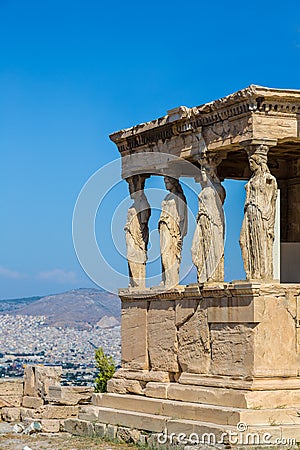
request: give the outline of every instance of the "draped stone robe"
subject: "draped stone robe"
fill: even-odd
[[[254,173],[245,187],[246,191],[246,197],[244,218],[241,231],[240,240],[244,263],[245,270],[247,279],[273,279],[273,249],[274,237],[275,211],[277,192],[277,183],[275,178],[267,171],[260,170]]]
[[[179,194],[169,193],[162,202],[162,212],[159,221],[160,243],[162,267],[162,279],[164,284],[170,286],[179,284],[179,269],[181,258],[183,237],[187,234],[187,209],[185,197]]]
[[[224,281],[224,214],[221,200],[217,191],[212,184],[209,184],[203,187],[198,197],[199,205],[196,228],[194,235],[192,246],[192,258],[193,262],[197,268],[198,278],[198,283],[209,281]]]

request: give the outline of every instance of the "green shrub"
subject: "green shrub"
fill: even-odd
[[[95,392],[107,392],[107,384],[108,380],[112,378],[116,370],[115,362],[111,356],[107,356],[104,352],[102,347],[101,347],[95,351],[96,366],[99,372],[95,380]]]

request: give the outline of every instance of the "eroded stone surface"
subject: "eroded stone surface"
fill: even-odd
[[[148,346],[151,369],[173,372],[179,372],[179,367],[177,359],[177,351],[178,347],[177,340],[177,332],[175,324],[175,306],[174,301],[164,301],[162,300],[158,302],[152,301],[148,313]]]
[[[129,443],[138,443],[140,438],[140,432],[137,430],[132,429],[123,427],[119,427],[117,431],[117,439],[124,442]]]
[[[52,403],[68,405],[75,405],[80,404],[89,403],[94,392],[94,390],[92,387],[82,386],[49,386],[49,393],[47,397],[47,402]]]
[[[122,327],[121,331],[122,335],[122,367],[134,369],[148,369],[147,333],[147,301],[127,302],[122,302]]]
[[[79,435],[83,435],[81,436],[87,435],[91,436],[94,435],[94,427],[92,423],[87,421],[76,419],[66,419],[64,422],[64,430],[72,434]]]
[[[254,329],[255,325],[251,324],[224,324],[211,324],[211,346],[212,350],[211,373],[217,375],[242,376],[249,376],[253,375],[254,357]]]
[[[181,370],[186,372],[201,373],[208,373],[210,368],[211,354],[210,333],[207,318],[207,310],[202,308],[203,307],[199,306],[193,316],[184,323],[178,330],[178,359]]]
[[[114,375],[114,378],[122,378],[147,382],[169,382],[170,380],[170,376],[169,372],[164,371],[152,370],[148,371],[144,370],[133,370],[120,368]]]
[[[118,379],[113,378],[107,382],[107,391],[110,393],[115,393],[124,394],[129,393],[142,395],[144,392],[144,388],[146,383],[141,381],[136,380]]]
[[[28,365],[25,367],[24,374],[24,395],[33,397],[34,396],[36,395],[35,384],[35,374],[33,366]]]
[[[21,415],[23,420],[30,418],[31,419],[66,419],[70,417],[74,417],[78,416],[78,411],[79,411],[77,406],[61,406],[49,405],[45,405],[37,409],[28,408],[22,407],[21,410]]]
[[[42,419],[41,421],[42,431],[48,433],[58,433],[60,430],[60,424],[61,424],[60,420],[50,419]]]
[[[16,407],[21,406],[23,397],[22,395],[2,395],[4,396],[0,396],[0,408],[5,407]]]
[[[94,425],[95,435],[104,438],[106,434],[106,431],[107,425],[102,423],[95,423]]]
[[[287,299],[285,296],[279,297],[269,295],[261,299],[264,303],[264,319],[255,329],[255,339],[254,343],[255,347],[254,360],[254,375],[259,376],[297,376],[299,368],[299,354],[296,353],[297,337],[295,325],[295,316],[293,313],[294,305],[292,299]]]
[[[170,383],[166,383],[149,382],[146,386],[145,391],[145,395],[148,397],[159,398],[166,399],[168,394],[167,394]]]
[[[23,379],[1,379],[0,386],[0,397],[5,396],[14,396],[23,395],[23,388],[24,384]]]
[[[82,406],[79,411],[78,418],[81,420],[86,420],[92,422],[96,422],[98,419],[99,413],[99,409],[97,406],[93,406],[89,405],[87,406]]]
[[[10,422],[16,422],[20,420],[21,414],[21,408],[13,407],[12,408],[8,407],[3,407],[1,410],[1,417],[3,421]]]
[[[59,366],[45,366],[41,365],[29,366],[29,365],[25,367],[24,376],[24,394],[31,397],[35,397],[35,396],[44,398],[48,396],[50,386],[60,386],[61,375],[62,373],[62,368]]]
[[[60,367],[48,366],[44,366],[35,366],[35,383],[36,383],[35,387],[37,395],[45,398],[49,393],[49,386],[60,386],[61,377],[62,373],[62,368]]]
[[[44,403],[42,398],[36,397],[24,396],[23,399],[22,406],[26,408],[29,408],[38,409],[43,406]]]
[[[184,298],[176,300],[175,299],[176,317],[176,327],[181,326],[185,322],[193,315],[198,304],[198,300],[194,299]]]

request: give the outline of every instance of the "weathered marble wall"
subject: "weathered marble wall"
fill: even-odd
[[[170,379],[176,380],[182,372],[212,376],[275,377],[280,376],[297,377],[300,367],[300,356],[297,350],[298,311],[297,304],[300,293],[300,285],[262,284],[248,284],[221,284],[216,287],[208,284],[201,288],[190,286],[172,294],[161,294],[136,301],[122,297],[123,310],[122,327],[122,365],[124,369],[165,372],[169,374]]]

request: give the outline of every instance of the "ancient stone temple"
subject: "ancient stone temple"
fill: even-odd
[[[154,432],[197,434],[208,432],[219,436],[229,431],[270,433],[273,438],[300,438],[300,150],[300,91],[273,89],[253,85],[226,97],[194,108],[180,107],[171,110],[162,118],[114,133],[110,137],[119,149],[123,163],[123,178],[128,181],[133,203],[129,211],[125,229],[130,280],[128,289],[121,289],[122,311],[122,367],[109,383],[109,393],[98,397],[99,414],[108,422]],[[224,179],[246,180],[246,196],[240,242],[247,280],[224,282],[224,220],[223,205],[226,193],[222,183]],[[143,190],[150,175],[164,176],[166,193],[159,222],[162,274],[162,285],[148,289],[145,284],[147,259],[148,225],[151,208]],[[191,253],[198,275],[198,283],[180,286],[179,273],[182,247],[187,230],[187,202],[180,181],[185,177],[193,177],[200,183],[199,206]]]

